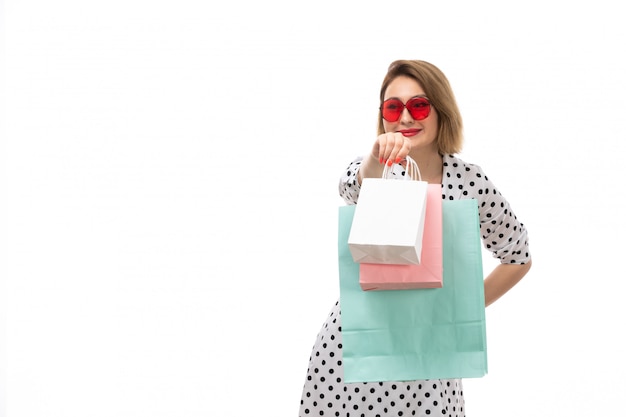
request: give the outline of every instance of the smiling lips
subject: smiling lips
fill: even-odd
[[[400,130],[397,132],[404,134],[402,135],[406,137],[410,137],[414,136],[420,132],[420,129],[408,129],[404,130]]]

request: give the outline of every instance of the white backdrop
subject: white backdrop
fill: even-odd
[[[353,158],[368,151],[374,138],[378,88],[390,61],[401,58],[430,60],[450,78],[465,120],[466,145],[461,158],[481,165],[528,227],[534,261],[530,274],[511,292],[487,310],[490,373],[486,377],[464,381],[468,416],[583,416],[616,414],[625,391],[623,269],[624,235],[623,169],[626,68],[623,55],[626,33],[614,2],[376,2],[239,2],[110,0],[105,2],[21,0],[4,4],[2,185],[4,284],[1,299],[6,317],[4,379],[7,416],[96,417],[296,416],[310,350],[321,324],[338,296],[336,241],[337,184],[340,173]]]

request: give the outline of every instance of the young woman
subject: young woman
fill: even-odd
[[[389,165],[397,177],[406,174],[401,164],[407,155],[417,162],[423,180],[433,184],[442,184],[442,199],[476,199],[478,203],[481,235],[485,246],[501,261],[485,279],[485,301],[487,306],[497,300],[525,276],[531,265],[526,228],[515,216],[509,204],[488,178],[479,166],[465,162],[455,156],[462,148],[462,119],[448,80],[438,68],[428,62],[415,60],[399,60],[391,64],[381,86],[378,135],[369,154],[352,161],[340,179],[339,193],[348,204],[357,204],[362,179],[368,177],[380,178],[385,164]],[[462,380],[395,381],[344,384],[343,379],[340,310],[338,301],[333,307],[318,336],[312,352],[301,399],[300,417],[315,416],[373,417],[380,416],[465,416]]]

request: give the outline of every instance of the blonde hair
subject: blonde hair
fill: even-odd
[[[380,101],[382,105],[387,87],[397,76],[408,76],[419,83],[438,115],[438,128],[437,143],[440,154],[454,154],[461,151],[463,142],[462,119],[453,91],[447,78],[439,68],[425,61],[417,60],[398,60],[391,63],[380,90]],[[379,109],[378,120],[378,135],[384,133],[382,114]]]

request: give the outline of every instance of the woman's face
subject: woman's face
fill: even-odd
[[[412,149],[418,149],[433,148],[436,152],[438,149],[436,140],[438,131],[438,116],[436,110],[431,106],[429,116],[422,120],[415,120],[406,108],[403,109],[400,118],[394,122],[390,122],[383,119],[383,126],[386,133],[397,132],[401,133],[410,140]],[[399,76],[391,81],[386,90],[384,96],[384,101],[393,98],[399,99],[405,105],[409,99],[416,97],[425,97],[424,91],[418,82],[412,78],[405,76]]]

